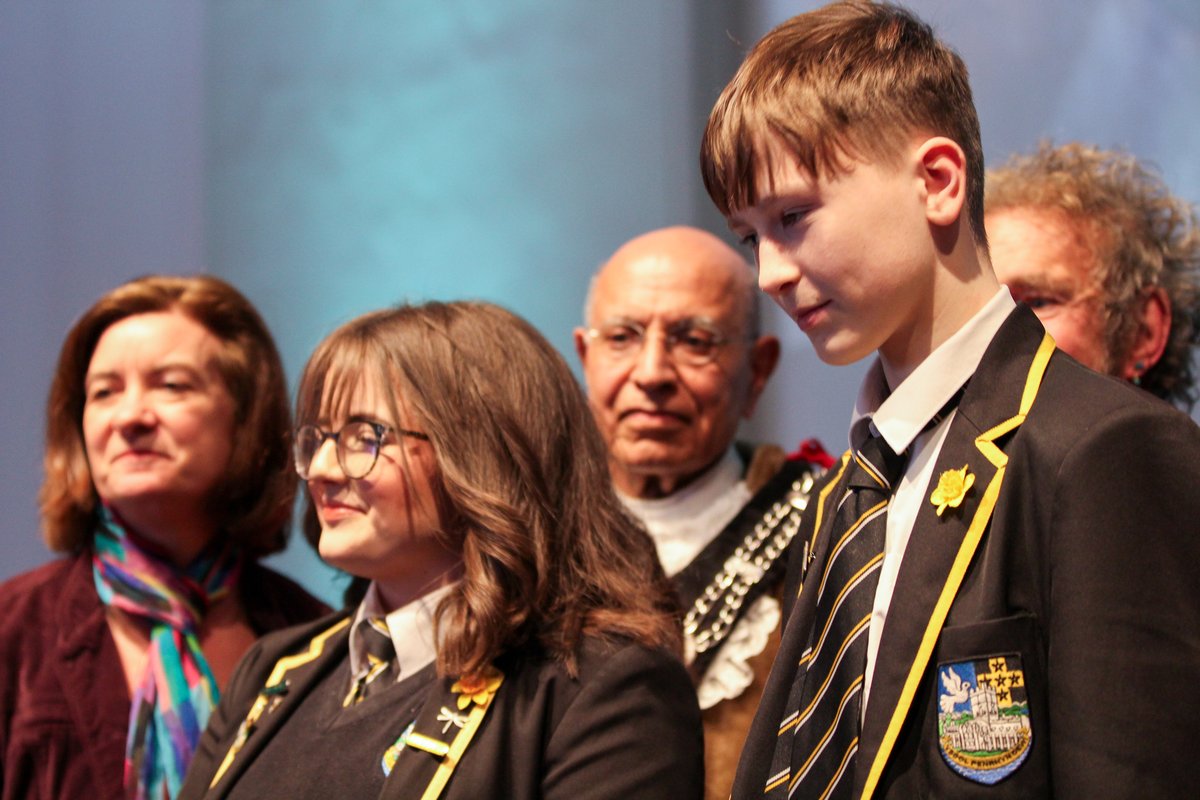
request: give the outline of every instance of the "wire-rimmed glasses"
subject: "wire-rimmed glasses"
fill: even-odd
[[[356,480],[364,477],[373,469],[388,433],[428,440],[428,436],[421,432],[394,427],[374,421],[358,420],[346,423],[336,432],[324,430],[315,425],[300,426],[295,433],[293,447],[294,467],[303,480],[309,480],[313,458],[327,439],[334,440],[337,461],[344,475],[349,479]]]
[[[693,319],[687,319],[668,326],[663,333],[666,351],[676,363],[692,366],[702,366],[711,362],[715,359],[721,347],[735,338],[724,334],[709,324]],[[615,361],[624,360],[636,357],[643,349],[647,335],[647,327],[639,322],[628,320],[615,320],[585,331],[586,336],[600,347],[606,356]]]

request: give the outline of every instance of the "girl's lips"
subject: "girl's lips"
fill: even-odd
[[[331,523],[362,513],[360,509],[349,505],[335,502],[321,502],[317,504],[318,515],[323,523]]]

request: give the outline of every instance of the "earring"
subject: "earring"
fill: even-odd
[[[1135,362],[1133,375],[1131,381],[1136,386],[1141,386],[1141,378],[1142,374],[1145,370],[1144,362],[1139,360],[1140,361]]]

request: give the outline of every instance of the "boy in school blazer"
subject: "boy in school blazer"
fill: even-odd
[[[701,152],[706,187],[734,230],[756,252],[760,285],[789,313],[827,363],[846,364],[877,352],[856,404],[850,435],[855,452],[874,435],[908,460],[890,490],[882,552],[863,572],[871,577],[865,661],[836,721],[816,735],[816,750],[800,745],[811,707],[797,705],[810,659],[821,644],[820,598],[827,567],[843,541],[833,522],[853,470],[849,453],[816,493],[789,572],[793,598],[780,651],[741,758],[733,797],[992,797],[1191,796],[1200,788],[1200,774],[1188,763],[1196,729],[1187,712],[1200,706],[1200,536],[1200,434],[1192,420],[1140,392],[1089,371],[1058,350],[1028,308],[1017,307],[991,271],[983,226],[983,163],[978,124],[963,62],[907,11],[883,4],[848,1],[793,18],[757,44],[712,111]]]

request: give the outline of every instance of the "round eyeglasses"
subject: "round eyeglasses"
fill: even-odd
[[[681,321],[666,328],[663,334],[666,351],[676,363],[691,366],[704,366],[715,359],[721,347],[738,337],[730,337],[710,326],[695,320],[690,319]],[[613,361],[620,361],[634,358],[641,353],[648,335],[646,326],[640,323],[626,320],[607,323],[599,327],[586,329],[586,336],[597,344],[605,355]]]
[[[303,425],[295,431],[293,447],[294,467],[303,480],[309,480],[313,458],[328,438],[334,440],[337,461],[344,475],[349,479],[356,480],[365,477],[374,467],[388,432],[429,441],[427,435],[416,431],[391,427],[382,423],[367,421],[351,421],[335,432],[326,431],[314,425]]]

